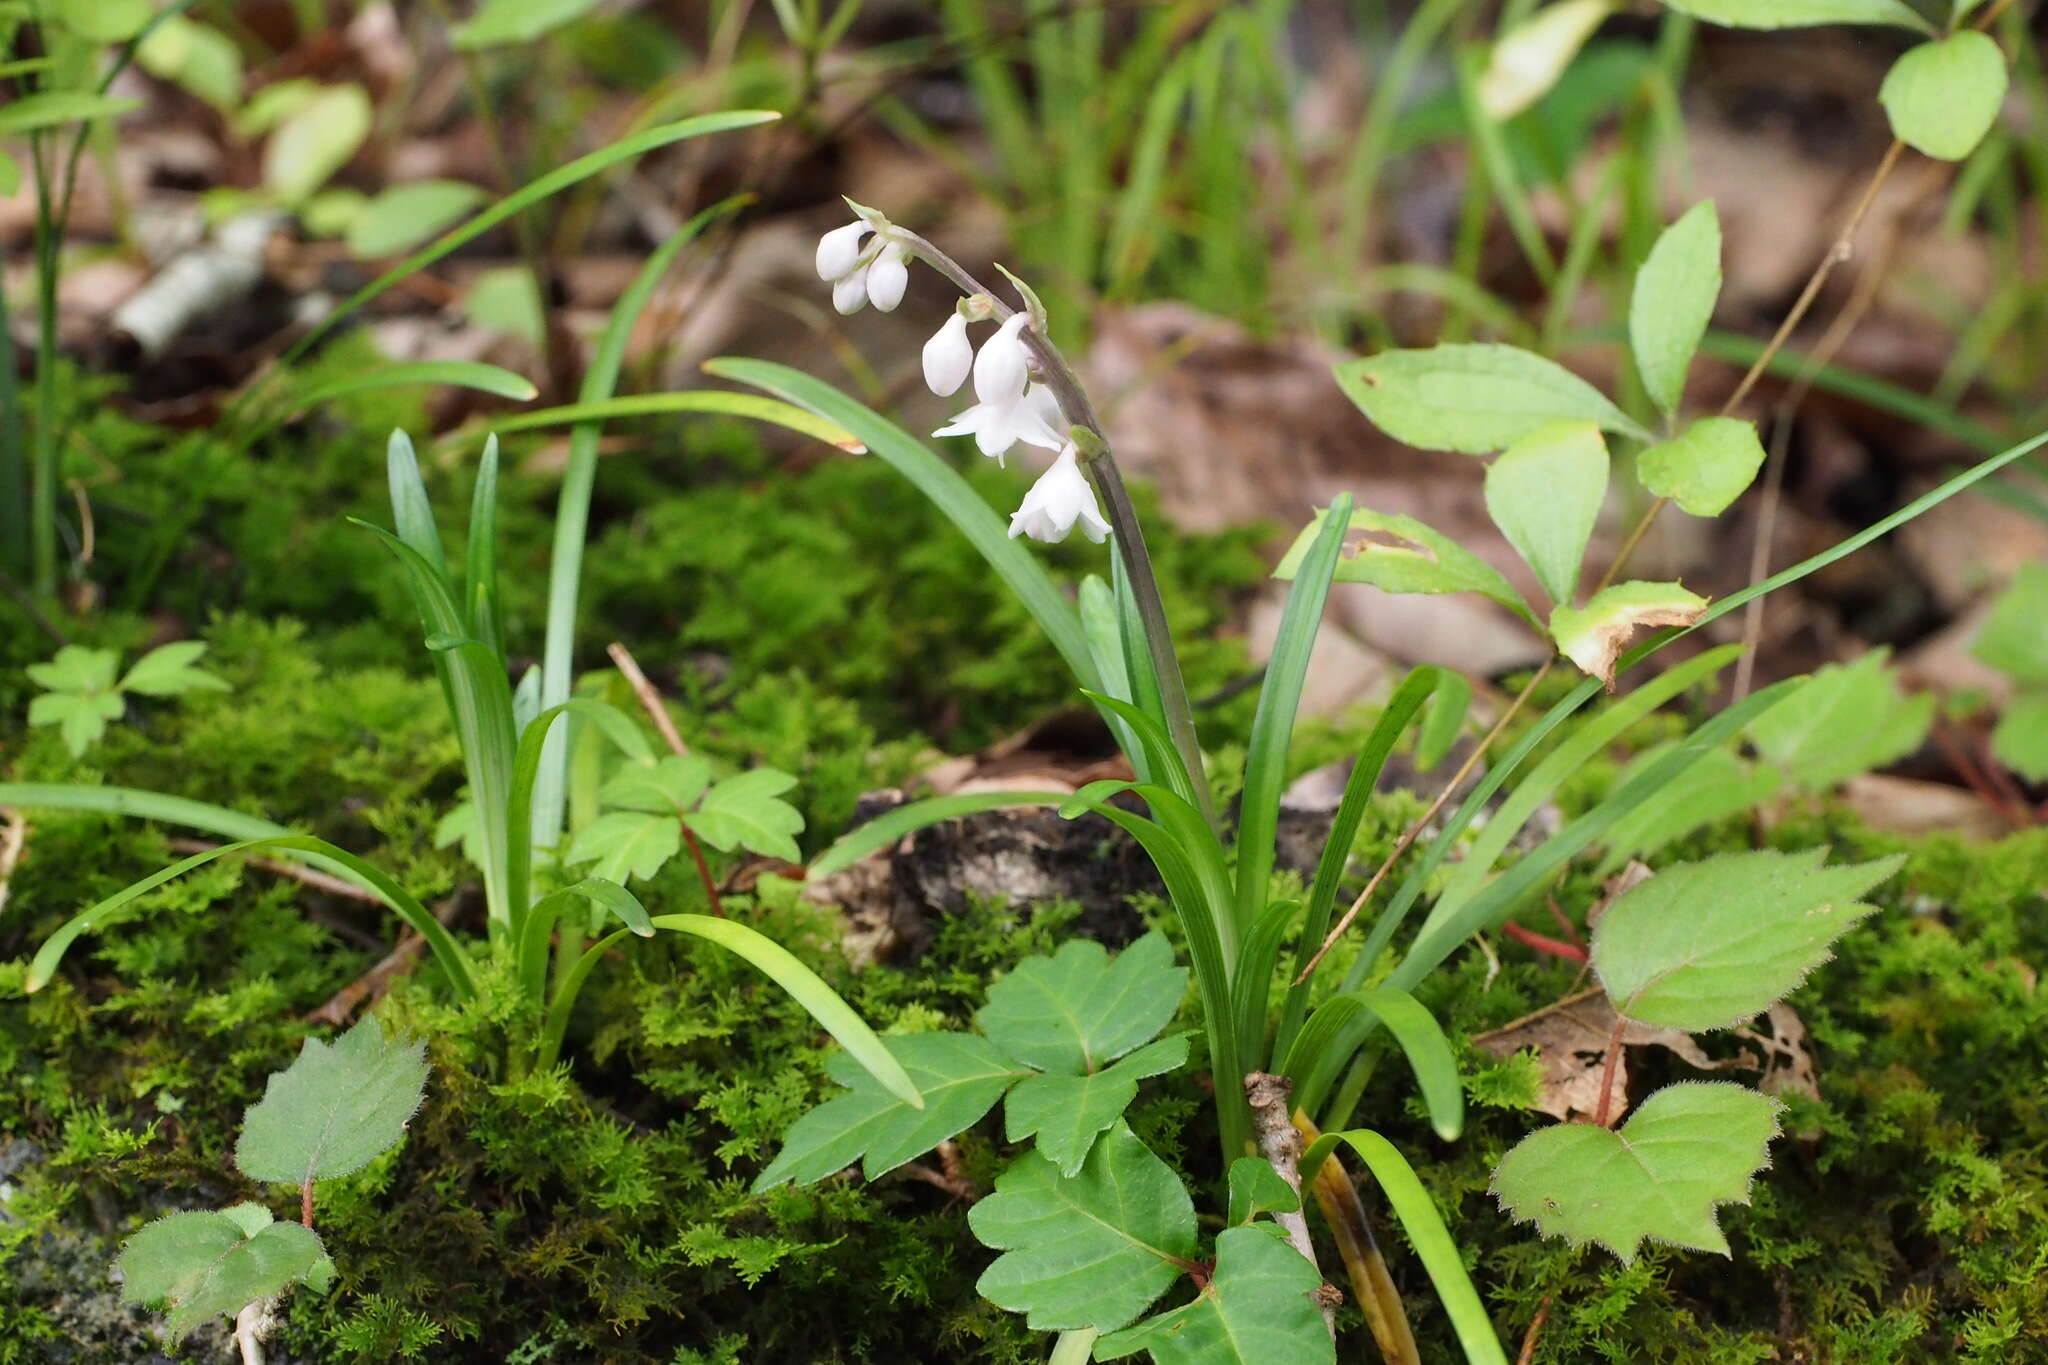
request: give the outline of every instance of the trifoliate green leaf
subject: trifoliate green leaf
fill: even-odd
[[[1097,1341],[1095,1359],[1112,1360],[1149,1350],[1155,1365],[1318,1365],[1335,1360],[1333,1343],[1314,1296],[1322,1282],[1314,1266],[1288,1243],[1255,1226],[1231,1228],[1218,1236],[1215,1274],[1194,1301]]]
[[[908,1073],[926,1103],[922,1110],[914,1109],[884,1089],[852,1056],[837,1052],[827,1063],[828,1076],[848,1090],[805,1114],[790,1129],[782,1151],[754,1182],[757,1192],[785,1183],[805,1183],[823,1178],[859,1161],[870,1181],[929,1150],[982,1119],[1010,1086],[1030,1073],[978,1036],[958,1032],[886,1037],[882,1042]]]
[[[2010,79],[1999,43],[1980,31],[1964,30],[1907,51],[1892,67],[1879,92],[1896,137],[1932,158],[1954,161],[1968,158],[1992,127],[2004,101]]]
[[[1570,604],[1575,596],[1582,561],[1605,497],[1609,473],[1608,452],[1599,428],[1588,421],[1546,425],[1517,441],[1487,468],[1483,495],[1489,516],[1536,575],[1553,604]]]
[[[1733,418],[1709,417],[1696,422],[1675,438],[1644,450],[1637,458],[1637,472],[1644,486],[1655,494],[1673,500],[1688,514],[1704,517],[1719,516],[1754,481],[1766,455],[1753,423]]]
[[[47,662],[28,665],[25,671],[31,680],[47,691],[94,694],[113,690],[115,676],[118,668],[118,656],[116,652],[66,644]]]
[[[1338,386],[1372,421],[1394,439],[1417,448],[1481,455],[1499,452],[1536,429],[1556,421],[1584,421],[1644,441],[1649,435],[1595,388],[1547,358],[1506,344],[1445,344],[1424,350],[1393,350],[1336,366]]]
[[[1928,23],[1900,0],[1663,0],[1669,8],[1715,24],[1739,28],[1772,29],[1833,24],[1865,24],[1892,25],[1927,31]]]
[[[1173,1071],[1185,1063],[1188,1049],[1186,1037],[1176,1036],[1152,1042],[1102,1070],[1089,1075],[1039,1074],[1022,1079],[1008,1094],[1005,1111],[1007,1140],[1017,1143],[1035,1137],[1037,1147],[1065,1176],[1076,1176],[1098,1135],[1121,1117],[1135,1097],[1140,1080]]]
[[[1533,1222],[1543,1236],[1563,1236],[1576,1245],[1596,1241],[1630,1264],[1644,1239],[1726,1255],[1729,1251],[1715,1212],[1722,1203],[1747,1203],[1754,1173],[1768,1163],[1768,1143],[1778,1134],[1778,1102],[1758,1092],[1734,1083],[1680,1083],[1658,1091],[1616,1132],[1587,1123],[1561,1123],[1532,1134],[1510,1151],[1495,1170],[1491,1190],[1514,1218]]]
[[[1886,665],[1888,650],[1871,650],[1850,664],[1825,666],[1747,727],[1746,735],[1764,757],[1802,791],[1823,791],[1855,775],[1889,764],[1919,748],[1931,726],[1935,698],[1931,692],[1907,697]]]
[[[1583,608],[1557,607],[1550,617],[1549,631],[1559,651],[1612,690],[1617,659],[1640,629],[1661,626],[1688,626],[1696,622],[1706,609],[1707,601],[1677,584],[1633,581],[1615,585],[1596,594]]]
[[[676,816],[692,808],[703,794],[712,773],[709,762],[695,755],[682,756],[668,755],[651,764],[630,763],[607,780],[601,789],[600,800],[606,807]]]
[[[1187,986],[1187,970],[1174,966],[1172,950],[1165,937],[1154,930],[1133,943],[1112,960],[1102,945],[1083,939],[1069,940],[1053,956],[1028,958],[989,989],[987,1001],[975,1019],[988,1038],[1015,1060],[1040,1070],[1076,1076],[1091,1073],[1156,1036],[1175,1016]]]
[[[982,1243],[1004,1252],[980,1277],[976,1289],[1000,1307],[1025,1314],[1033,1330],[1116,1329],[1131,1321],[1172,1286],[1196,1251],[1196,1221],[1190,1197],[1173,1170],[1119,1121],[1094,1146],[1078,1177],[1067,1178],[1037,1150],[1026,1153],[997,1179],[995,1192],[972,1206],[969,1225]]]
[[[1228,1224],[1233,1227],[1245,1224],[1261,1214],[1298,1211],[1302,1206],[1299,1193],[1263,1158],[1246,1156],[1233,1161],[1228,1172]]]
[[[1991,736],[1991,748],[1995,757],[2013,772],[2035,783],[2048,782],[2048,694],[2034,693],[2017,699],[2006,708]]]
[[[1668,868],[1619,897],[1595,924],[1590,960],[1617,1009],[1632,1020],[1696,1032],[1735,1026],[1790,994],[1813,968],[1829,958],[1834,941],[1875,909],[1855,899],[1894,874],[1904,861],[1903,854],[1858,865],[1824,866],[1824,848],[1788,854],[1772,851],[1729,854]]]
[[[396,1144],[422,1099],[427,1073],[424,1042],[387,1039],[374,1016],[368,1015],[332,1044],[307,1038],[298,1057],[287,1069],[270,1077],[263,1099],[248,1110],[234,1156],[239,1167],[250,1179],[298,1184],[345,1175],[358,1170]]]
[[[593,876],[623,884],[629,878],[649,879],[681,849],[679,818],[672,812],[665,814],[648,814],[635,811],[617,811],[600,815],[575,833],[564,860],[571,865],[591,862]]]
[[[89,695],[65,692],[54,692],[34,697],[30,704],[28,719],[30,726],[57,725],[67,749],[75,757],[82,756],[104,733],[108,721],[119,718],[125,708],[120,694],[109,692]]]
[[[772,769],[760,768],[723,780],[705,792],[697,810],[685,818],[693,831],[708,844],[727,852],[737,846],[761,855],[797,862],[802,856],[793,836],[803,830],[803,817],[795,808],[778,797],[796,785],[796,778]]]
[[[2027,563],[2019,569],[2012,583],[1999,595],[1971,651],[1981,660],[2027,686],[2048,686],[2048,629],[2042,624],[2048,621],[2048,563]]]
[[[126,673],[119,685],[122,690],[153,696],[167,696],[202,690],[226,691],[227,683],[195,666],[208,649],[206,642],[187,640],[163,645],[142,656]]]
[[[1635,279],[1629,322],[1631,345],[1645,388],[1662,413],[1674,415],[1682,402],[1688,369],[1709,322],[1722,286],[1722,236],[1715,205],[1703,200],[1661,233]]]
[[[259,1205],[240,1205],[224,1212],[178,1212],[148,1224],[127,1240],[116,1263],[127,1301],[144,1304],[163,1303],[170,1309],[166,1332],[174,1341],[217,1315],[236,1313],[247,1304],[276,1295],[295,1283],[314,1280],[328,1263],[320,1241],[312,1231],[296,1223],[275,1222]]]
[[[1413,518],[1359,508],[1352,511],[1349,530],[1359,537],[1345,546],[1334,574],[1335,582],[1366,582],[1386,592],[1404,594],[1436,594],[1472,591],[1494,600],[1534,624],[1538,624],[1533,612],[1504,577],[1486,563],[1448,537]],[[1327,508],[1307,525],[1274,571],[1275,578],[1291,579],[1298,571],[1328,514]]]

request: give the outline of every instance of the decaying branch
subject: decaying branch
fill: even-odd
[[[1291,1080],[1265,1072],[1251,1072],[1245,1077],[1244,1085],[1260,1153],[1298,1196],[1302,1193],[1299,1164],[1302,1153],[1301,1137],[1291,1118]],[[1275,1214],[1290,1243],[1321,1273],[1303,1210]],[[1325,1283],[1317,1293],[1318,1304],[1334,1341],[1335,1288]]]

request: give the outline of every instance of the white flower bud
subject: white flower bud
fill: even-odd
[[[928,386],[935,395],[947,396],[957,391],[970,373],[974,357],[973,348],[967,336],[967,318],[956,309],[925,344],[922,354],[924,376]]]
[[[1011,521],[1009,535],[1013,538],[1023,535],[1049,543],[1062,542],[1077,523],[1091,542],[1100,543],[1108,536],[1111,527],[1102,516],[1093,489],[1078,464],[1078,448],[1068,443],[1054,463],[1030,489]]]
[[[869,299],[878,310],[885,312],[893,311],[904,297],[908,276],[904,250],[898,243],[890,242],[882,248],[877,258],[867,269],[867,292]]]
[[[822,234],[818,244],[816,254],[816,268],[820,278],[829,281],[838,281],[855,270],[862,252],[862,239],[873,229],[865,222],[857,221]]]
[[[975,359],[973,373],[976,396],[983,404],[1007,404],[1022,397],[1027,386],[1029,353],[1019,334],[1029,320],[1027,315],[1015,314],[1001,325],[996,334],[983,343]]]
[[[867,270],[862,267],[839,278],[833,285],[832,296],[835,309],[842,315],[850,315],[861,310],[868,303]]]

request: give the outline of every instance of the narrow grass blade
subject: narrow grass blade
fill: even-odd
[[[833,387],[788,366],[747,358],[721,358],[705,363],[707,373],[757,387],[804,408],[849,431],[881,459],[909,479],[962,532],[1037,619],[1081,687],[1102,691],[1077,613],[1037,557],[1009,537],[1005,523],[953,468],[906,432]]]
[[[591,877],[541,897],[531,906],[520,929],[517,953],[517,968],[522,987],[529,1000],[538,1005],[544,997],[550,945],[554,926],[562,913],[582,901],[615,915],[628,930],[643,937],[651,937],[655,931],[641,902],[627,888],[606,879]]]
[[[775,424],[854,454],[865,453],[864,445],[846,429],[793,405],[754,395],[714,390],[686,390],[653,394],[639,394],[494,417],[490,424],[493,431],[505,435],[543,428],[630,417],[684,413],[705,413],[732,416]]]
[[[1349,861],[1353,843],[1389,753],[1422,705],[1451,674],[1429,665],[1411,671],[1387,702],[1354,763],[1316,869],[1299,938],[1294,976],[1297,980],[1326,935],[1333,915],[1337,891]],[[1273,1056],[1285,1058],[1306,1013],[1310,983],[1303,981],[1287,990],[1275,1035]]]
[[[287,850],[320,854],[348,880],[378,895],[411,927],[423,936],[462,998],[470,997],[475,990],[467,956],[448,932],[420,902],[373,865],[328,841],[310,836],[289,834],[242,840],[197,853],[136,882],[74,916],[47,939],[31,961],[23,989],[31,993],[47,986],[74,940],[87,933],[92,933],[140,895],[224,855],[242,851]]]
[[[1082,694],[1099,708],[1107,711],[1136,737],[1139,752],[1136,757],[1142,759],[1145,769],[1154,774],[1159,783],[1192,804],[1197,801],[1193,783],[1169,735],[1158,721],[1133,704],[1108,695],[1083,689]]]
[[[812,1015],[881,1085],[913,1108],[922,1109],[925,1101],[907,1073],[866,1024],[827,983],[785,949],[749,927],[729,919],[693,914],[673,914],[652,918],[653,927],[697,936],[729,950],[758,968]]]
[[[556,1064],[575,1001],[593,969],[619,942],[634,931],[621,928],[601,938],[582,953],[559,977],[544,1016],[536,1047],[536,1069],[543,1071],[549,1070]]]
[[[847,832],[809,865],[808,874],[811,879],[824,879],[924,828],[975,813],[1015,806],[1059,806],[1074,798],[1068,793],[1024,792],[983,792],[928,798],[901,806]]]
[[[302,412],[338,398],[366,392],[418,386],[463,388],[522,402],[533,400],[539,392],[530,380],[502,367],[477,362],[431,361],[388,365],[306,390],[293,398],[292,411]]]
[[[1101,695],[1125,702],[1133,700],[1116,600],[1112,589],[1098,576],[1092,574],[1083,579],[1078,595],[1078,609],[1091,659],[1104,686]],[[1141,781],[1165,781],[1167,775],[1153,770],[1150,746],[1142,743],[1133,727],[1108,708],[1097,704],[1121,749]],[[1175,751],[1175,765],[1184,769]]]
[[[1399,1150],[1379,1134],[1365,1128],[1326,1134],[1312,1144],[1299,1165],[1303,1182],[1312,1181],[1322,1162],[1340,1143],[1349,1145],[1371,1170],[1422,1263],[1451,1322],[1469,1365],[1507,1365],[1507,1358],[1467,1272],[1457,1246],[1446,1229],[1435,1204]]]
[[[1297,570],[1283,610],[1251,730],[1239,816],[1237,847],[1238,864],[1234,912],[1240,931],[1247,931],[1266,903],[1274,858],[1279,805],[1301,692],[1351,518],[1352,498],[1342,493],[1334,501],[1320,531]]]
[[[511,885],[509,898],[519,910],[515,912],[515,932],[523,933],[517,922],[528,894],[534,845],[531,841],[532,812],[537,782],[555,721],[565,715],[575,715],[590,721],[628,757],[643,763],[652,763],[655,757],[643,734],[623,710],[594,698],[575,698],[542,711],[523,727],[513,759],[508,786],[506,820]]]
[[[1266,908],[1244,936],[1232,974],[1232,1007],[1238,1036],[1249,1057],[1260,1057],[1266,1031],[1266,1019],[1274,973],[1282,944],[1303,908],[1298,900],[1276,900]]]
[[[499,457],[496,435],[487,437],[472,491],[471,515],[466,540],[464,604],[472,633],[492,656],[504,656],[504,636],[497,596],[497,496]]]
[[[1384,988],[1342,993],[1319,1006],[1285,1060],[1281,1072],[1295,1082],[1294,1103],[1308,1113],[1319,1109],[1336,1077],[1377,1023],[1385,1025],[1406,1054],[1437,1136],[1450,1142],[1462,1133],[1464,1105],[1455,1052],[1435,1017],[1406,991]]]

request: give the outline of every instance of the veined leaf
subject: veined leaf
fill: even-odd
[[[1637,472],[1644,486],[1656,495],[1672,499],[1688,514],[1704,517],[1719,516],[1750,486],[1766,457],[1754,423],[1734,418],[1710,417],[1696,422],[1675,438],[1644,450],[1637,458]]]
[[[1067,1177],[1077,1176],[1098,1135],[1120,1118],[1135,1098],[1140,1080],[1174,1071],[1186,1063],[1188,1051],[1187,1037],[1178,1035],[1151,1042],[1101,1070],[1085,1075],[1043,1073],[1027,1077],[1010,1089],[1005,1104],[1006,1138],[1013,1143],[1035,1138],[1037,1149]]]
[[[152,696],[167,696],[202,690],[225,691],[229,687],[223,680],[196,667],[197,661],[208,649],[206,642],[189,640],[169,643],[150,651],[131,666],[119,684],[121,690]]]
[[[1533,431],[1554,421],[1583,421],[1644,441],[1649,435],[1594,387],[1550,360],[1518,348],[1499,344],[1447,344],[1424,350],[1394,350],[1338,365],[1335,372],[1340,387],[1376,425],[1400,442],[1419,448],[1482,455],[1502,450]]]
[[[1722,237],[1716,208],[1710,200],[1697,204],[1662,233],[1640,269],[1633,288],[1629,326],[1632,348],[1644,385],[1658,408],[1668,416],[1676,413],[1682,400],[1688,368],[1708,325],[1722,286]]]
[[[1620,1013],[1644,1023],[1696,1032],[1731,1027],[1759,1013],[1795,989],[1808,973],[1831,955],[1833,941],[1876,909],[1855,899],[1895,873],[1905,860],[1903,854],[1860,865],[1824,867],[1825,849],[1788,854],[1768,851],[1723,855],[1666,869],[1619,897],[1594,926],[1591,962]]]
[[[123,1299],[137,1304],[166,1303],[170,1309],[166,1332],[174,1341],[218,1315],[236,1313],[247,1304],[276,1295],[292,1285],[320,1276],[328,1260],[317,1234],[297,1223],[279,1222],[258,1205],[245,1204],[220,1212],[182,1211],[154,1221],[126,1240],[116,1265],[123,1279]]]
[[[1561,1123],[1529,1135],[1505,1156],[1493,1175],[1492,1188],[1502,1207],[1518,1220],[1531,1221],[1544,1236],[1563,1236],[1575,1245],[1596,1241],[1630,1264],[1644,1239],[1726,1255],[1729,1247],[1718,1225],[1718,1205],[1748,1202],[1754,1173],[1768,1163],[1768,1143],[1778,1135],[1778,1101],[1734,1083],[1681,1083],[1663,1088],[1638,1108],[1618,1132],[1585,1123]]]
[[[1967,29],[1911,49],[1897,60],[1881,86],[1880,97],[1896,137],[1931,157],[1958,162],[1971,154],[1996,122],[2010,80],[2004,56],[1997,42],[1983,32]]]
[[[1113,1360],[1148,1350],[1156,1365],[1312,1365],[1335,1360],[1334,1345],[1314,1296],[1323,1281],[1313,1265],[1289,1244],[1259,1227],[1234,1227],[1217,1236],[1215,1274],[1193,1302],[1101,1338],[1096,1345],[1096,1360]]]
[[[1351,513],[1349,530],[1365,534],[1358,544],[1346,547],[1335,572],[1336,582],[1366,582],[1391,593],[1434,594],[1466,591],[1477,592],[1517,613],[1532,624],[1539,624],[1529,607],[1497,571],[1454,541],[1413,518],[1359,508]],[[1288,579],[1295,575],[1329,514],[1326,510],[1309,523],[1274,571],[1274,578]]]
[[[665,755],[651,764],[628,764],[606,781],[600,792],[600,800],[607,806],[641,812],[679,815],[694,806],[708,785],[711,769],[710,763],[699,755]]]
[[[680,823],[675,814],[649,814],[631,809],[603,814],[577,830],[563,859],[570,866],[591,862],[593,876],[622,884],[630,879],[650,880],[681,848]]]
[[[1599,428],[1590,422],[1564,422],[1544,426],[1515,442],[1488,467],[1483,488],[1488,514],[1533,571],[1554,604],[1569,605],[1575,598],[1582,561],[1605,497],[1609,473],[1608,452]]]
[[[797,863],[802,856],[794,837],[804,827],[801,812],[779,797],[797,784],[794,777],[770,768],[757,768],[718,782],[703,794],[696,809],[683,818],[701,839],[724,852],[739,846],[758,854]]]
[[[353,1173],[396,1144],[422,1100],[427,1073],[424,1041],[387,1040],[374,1015],[367,1015],[332,1045],[308,1037],[292,1066],[269,1077],[264,1097],[247,1111],[235,1152],[236,1164],[250,1179],[299,1185]]]
[[[1196,1224],[1192,1201],[1174,1172],[1120,1121],[1095,1144],[1079,1175],[1069,1180],[1037,1150],[1025,1154],[998,1178],[994,1193],[972,1206],[968,1221],[979,1241],[1003,1252],[976,1282],[981,1294],[1002,1308],[1025,1314],[1032,1330],[1115,1329],[1131,1321],[1175,1283],[1196,1252]]]
[[[1889,764],[1919,748],[1930,729],[1935,699],[1932,692],[1906,697],[1887,665],[1888,649],[1870,650],[1848,665],[1827,665],[1800,684],[1781,705],[1753,722],[1746,735],[1760,753],[1794,785],[1806,791],[1824,791],[1855,775]]]
[[[1974,656],[2026,686],[2048,686],[2048,630],[2041,624],[2048,619],[2048,563],[2035,562],[2021,565],[2012,583],[1999,595],[1972,648]]]
[[[1299,1211],[1302,1207],[1301,1195],[1264,1158],[1246,1156],[1233,1161],[1228,1171],[1227,1224],[1232,1227],[1244,1225],[1261,1214]]]
[[[1017,1061],[1043,1071],[1069,1075],[1091,1074],[1158,1035],[1177,1013],[1187,985],[1188,970],[1173,965],[1173,951],[1166,938],[1155,929],[1112,958],[1100,944],[1084,939],[1068,940],[1052,957],[1029,957],[989,989],[987,1001],[975,1018],[988,1039]]]

